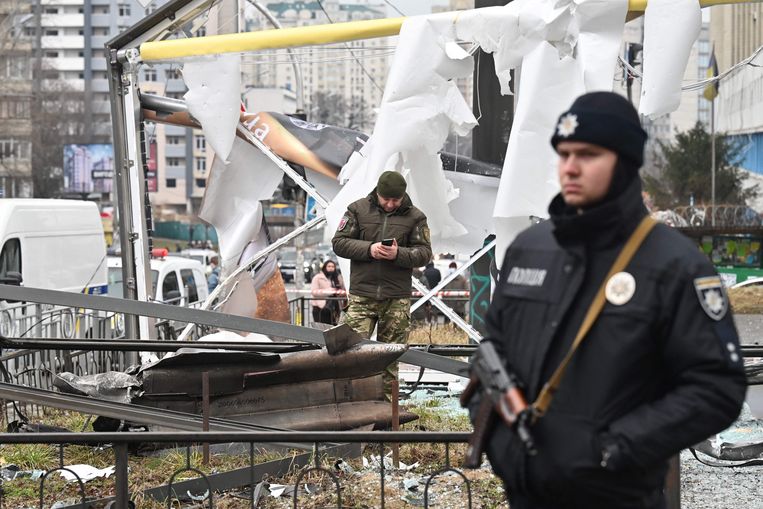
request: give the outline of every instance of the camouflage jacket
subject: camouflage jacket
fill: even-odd
[[[351,260],[350,294],[380,299],[411,297],[411,277],[413,268],[425,265],[432,257],[430,237],[426,216],[412,204],[410,197],[406,194],[400,207],[393,212],[387,213],[378,205],[375,188],[368,196],[350,204],[340,222],[332,241],[334,252],[339,256]],[[398,256],[394,261],[373,259],[370,255],[370,245],[387,238],[396,238],[398,245]]]

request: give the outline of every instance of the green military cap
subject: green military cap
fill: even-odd
[[[377,191],[379,195],[385,198],[402,198],[405,193],[407,185],[403,176],[395,171],[384,171],[379,178],[377,184]]]

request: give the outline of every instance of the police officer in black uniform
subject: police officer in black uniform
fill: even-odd
[[[496,473],[504,480],[511,509],[661,509],[666,504],[663,492],[668,458],[732,424],[744,401],[746,385],[736,331],[722,283],[708,259],[685,236],[660,223],[653,228],[624,270],[603,282],[628,238],[647,213],[641,196],[640,168],[647,136],[632,105],[618,94],[597,91],[579,97],[560,118],[551,142],[559,155],[558,169],[561,191],[549,205],[550,220],[524,230],[507,250],[487,320],[488,340],[496,346],[508,368],[523,382],[527,401],[533,402],[566,355],[599,288],[606,284],[606,302],[587,335],[575,351],[545,415],[536,419],[531,428],[538,451],[528,456],[513,431],[500,423],[491,434],[487,454]]]

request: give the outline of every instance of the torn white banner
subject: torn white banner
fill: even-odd
[[[224,54],[188,61],[183,65],[182,76],[189,90],[184,96],[189,111],[200,123],[208,144],[222,161],[227,161],[232,147],[240,114],[240,56],[236,54]]]
[[[231,272],[237,267],[243,250],[260,232],[262,217],[262,207],[260,201],[271,198],[282,178],[283,173],[268,157],[255,147],[236,137],[230,156],[230,165],[223,164],[220,157],[215,156],[199,214],[200,218],[214,226],[218,235],[219,247],[224,274]]]
[[[441,158],[438,153],[451,130],[464,135],[476,124],[476,120],[457,87],[454,79],[470,76],[473,66],[473,59],[453,42],[454,32],[447,38],[441,35],[452,30],[452,16],[438,16],[409,18],[404,22],[388,79],[374,132],[359,154],[354,154],[342,170],[339,180],[347,182],[326,210],[328,229],[333,232],[349,204],[366,195],[373,189],[380,174],[387,169],[398,169],[408,180],[408,192],[414,204],[427,215],[435,251],[441,248],[441,240],[465,234],[467,230],[454,219],[447,204],[458,196],[450,182],[443,175]],[[344,274],[350,274],[344,265]]]
[[[560,113],[570,106],[575,97],[584,92],[583,75],[579,62],[569,56],[559,60],[558,51],[548,43],[542,43],[524,59],[519,87],[519,97],[502,173],[495,210],[497,243],[496,250],[497,264],[501,262],[506,248],[518,232],[530,225],[529,216],[547,217],[547,205],[559,189],[556,168],[556,155],[549,143]]]
[[[477,9],[461,12],[455,22],[457,39],[476,42],[485,52],[493,53],[496,73],[503,95],[510,94],[510,71],[520,65],[524,56],[533,50],[541,41],[549,41],[558,48],[561,54],[570,54],[576,33],[570,34],[568,28],[572,16],[570,12],[571,0],[560,1],[516,0],[504,6]]]
[[[649,0],[646,8],[644,24],[643,72],[641,96],[639,107],[640,114],[654,118],[675,111],[680,104],[682,81],[692,46],[698,37],[701,27],[701,10],[698,0]]]
[[[583,0],[576,6],[568,29],[570,34],[577,34],[578,38],[575,47],[576,58],[560,56],[559,47],[543,41],[523,59],[519,95],[494,212],[497,242],[496,261],[500,266],[506,249],[518,232],[531,225],[529,216],[547,217],[547,205],[558,190],[558,180],[556,172],[556,155],[549,143],[559,115],[570,106],[576,97],[587,91],[612,89],[612,81],[627,10],[627,0],[604,2],[597,0]],[[558,40],[568,40],[557,32],[553,37]]]

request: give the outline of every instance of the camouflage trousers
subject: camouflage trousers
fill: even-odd
[[[377,340],[381,342],[406,344],[410,329],[410,298],[376,300],[374,298],[358,296],[350,294],[348,307],[342,315],[340,322],[345,323],[365,338],[369,339],[374,329],[378,325]],[[384,375],[384,391],[386,398],[390,400],[392,380],[398,379],[398,372],[397,363],[393,363],[386,368]]]

